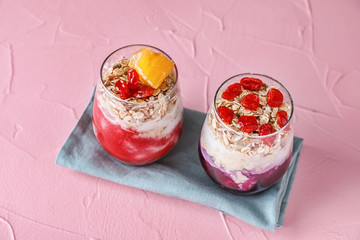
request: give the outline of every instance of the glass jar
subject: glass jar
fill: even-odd
[[[210,108],[202,128],[199,144],[199,155],[203,168],[213,181],[219,184],[222,188],[241,195],[247,195],[263,191],[278,182],[288,169],[291,161],[293,142],[293,129],[292,125],[293,105],[292,99],[289,93],[281,83],[265,75],[248,73],[234,76],[225,81],[218,89],[214,98],[213,104]],[[260,79],[265,85],[261,91],[242,90],[236,100],[239,104],[230,104],[221,97],[223,92],[227,89],[229,85],[240,82],[244,77]],[[259,125],[257,129],[249,134],[242,131],[238,124],[238,117],[243,116],[255,116]],[[267,105],[267,92],[271,87],[279,89],[283,96],[283,102],[281,106],[272,108]],[[251,111],[244,108],[240,102],[249,93],[258,94],[260,101],[260,105],[255,111]],[[220,117],[217,110],[220,105],[226,105],[227,103],[234,112],[233,124],[226,124]],[[270,134],[259,136],[259,126],[266,123],[271,123],[274,127],[274,132]],[[289,119],[283,128],[279,126],[276,121],[276,114],[280,111],[285,111]]]
[[[100,81],[97,85],[94,101],[93,114],[93,127],[96,138],[106,151],[121,162],[132,165],[142,165],[149,164],[161,158],[172,149],[179,139],[183,128],[183,109],[178,80],[178,73],[176,64],[170,76],[175,79],[175,83],[172,87],[155,97],[151,97],[145,100],[129,99],[123,100],[114,91],[110,91],[113,86],[107,86],[106,73],[113,71],[114,65],[122,59],[128,59],[136,51],[143,48],[149,48],[153,51],[162,53],[171,59],[166,53],[159,49],[148,45],[130,45],[121,48],[115,51],[108,56],[102,64]],[[126,72],[129,69],[124,68]]]

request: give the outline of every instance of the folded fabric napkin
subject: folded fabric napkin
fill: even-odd
[[[112,157],[104,150],[98,142],[93,132],[92,119],[93,97],[74,129],[62,147],[55,162],[59,165],[94,176],[122,184],[127,185],[173,197],[184,199],[207,206],[222,212],[236,217],[246,222],[264,229],[275,231],[276,226],[283,226],[284,214],[294,178],[303,140],[295,137],[292,161],[290,167],[282,179],[271,188],[261,193],[249,196],[238,196],[224,190],[214,183],[206,174],[202,167],[198,157],[197,146],[202,126],[206,115],[203,113],[187,109],[184,110],[184,130],[178,143],[165,157],[150,165],[139,167],[123,164]]]

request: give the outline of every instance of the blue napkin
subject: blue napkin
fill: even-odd
[[[92,119],[93,97],[74,129],[66,141],[58,154],[56,161],[58,165],[121,184],[127,185],[173,197],[180,198],[204,205],[222,212],[236,217],[246,222],[264,229],[275,231],[276,226],[283,226],[284,216],[285,211],[294,178],[303,140],[295,137],[292,161],[288,170],[284,176],[276,185],[261,193],[249,196],[238,196],[223,190],[210,179],[204,171],[198,158],[197,145],[203,123],[206,115],[203,113],[187,109],[184,110],[184,130],[178,143],[165,157],[150,165],[140,167],[130,166],[119,162],[108,154],[97,141],[93,132]]]

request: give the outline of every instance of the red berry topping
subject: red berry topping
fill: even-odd
[[[270,134],[275,132],[275,130],[271,124],[270,123],[266,123],[262,125],[261,125],[259,129],[259,136],[269,135]]]
[[[271,107],[278,107],[282,104],[283,100],[283,96],[281,92],[277,89],[273,88],[269,90],[267,94],[267,104]]]
[[[221,106],[217,108],[217,110],[218,114],[221,119],[225,124],[229,124],[233,120],[234,114],[233,110],[229,109],[230,108],[223,106]]]
[[[152,87],[144,85],[139,85],[138,88],[132,91],[132,96],[136,98],[144,98],[150,96],[154,93],[154,89]]]
[[[228,100],[232,100],[239,95],[240,95],[241,91],[241,84],[239,83],[235,83],[233,84],[228,86],[228,87],[222,94],[222,98]]]
[[[280,111],[278,112],[277,112],[276,116],[277,120],[277,124],[282,128],[284,126],[285,126],[288,121],[287,113],[284,111]]]
[[[250,90],[252,91],[260,89],[262,87],[263,83],[260,79],[248,77],[246,77],[241,79],[240,83],[244,89]]]
[[[254,94],[248,94],[241,100],[241,104],[244,108],[255,111],[258,108],[259,104],[259,99],[258,95]]]
[[[128,87],[127,83],[123,80],[120,80],[115,83],[115,87],[116,91],[120,94],[120,98],[122,99],[126,99],[130,97],[131,96],[129,87]]]
[[[258,124],[257,120],[255,116],[241,116],[238,121],[241,129],[244,132],[249,133],[253,131],[257,130],[258,126]]]
[[[128,78],[128,87],[133,90],[137,89],[139,85],[139,76],[135,69],[130,69],[127,74]]]
[[[259,136],[263,136],[268,135],[275,132],[275,130],[271,124],[270,123],[266,123],[266,124],[261,125],[259,129]],[[264,143],[270,146],[271,145],[272,145],[275,139],[275,136],[271,136],[271,137],[264,138],[262,139]]]

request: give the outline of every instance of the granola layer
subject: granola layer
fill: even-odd
[[[114,98],[109,92],[105,90],[100,82],[97,89],[97,97],[99,106],[103,113],[112,123],[120,125],[123,129],[127,129],[138,132],[140,136],[147,137],[161,137],[170,133],[182,119],[182,105],[181,98],[178,94],[178,89],[177,85],[167,96],[162,96],[157,100],[142,102],[120,101]]]

